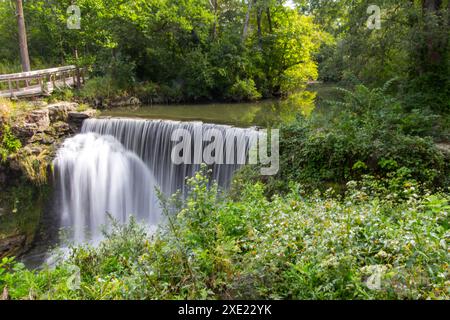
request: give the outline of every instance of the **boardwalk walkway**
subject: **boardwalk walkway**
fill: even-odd
[[[62,67],[46,69],[20,73],[0,75],[0,97],[13,98],[13,99],[47,95],[51,94],[54,90],[61,89],[68,87],[81,87],[84,83],[85,79],[84,70],[72,65]]]

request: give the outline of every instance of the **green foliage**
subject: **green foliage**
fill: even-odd
[[[71,89],[67,88],[63,88],[65,89],[58,89],[54,91],[53,92],[48,98],[47,100],[51,103],[58,101],[71,101],[74,97],[74,93]]]
[[[319,64],[320,78],[324,80],[352,82],[355,77],[367,84],[378,86],[392,77],[400,77],[402,84],[402,91],[409,110],[429,108],[436,112],[448,112],[450,99],[449,66],[450,43],[448,35],[449,11],[448,1],[435,1],[357,0],[328,1],[314,0],[305,1],[297,0],[302,11],[312,13],[315,18],[315,23],[320,25],[333,36],[334,40],[326,42],[316,57]],[[371,29],[366,26],[371,14],[367,12],[369,5],[377,5],[381,10],[381,29]]]
[[[82,29],[75,32],[66,27],[68,0],[53,3],[38,0],[24,2],[32,62],[35,68],[64,63],[90,67],[91,77],[78,95],[99,106],[132,93],[145,102],[176,102],[218,99],[255,100],[263,97],[288,96],[282,115],[279,175],[271,178],[254,177],[254,168],[246,167],[237,177],[229,195],[223,192],[202,172],[187,181],[188,191],[185,198],[177,194],[169,199],[162,198],[165,221],[156,231],[148,232],[133,219],[125,226],[112,221],[112,229],[105,231],[105,240],[97,246],[76,246],[53,267],[32,272],[10,258],[0,261],[0,293],[6,286],[13,299],[262,299],[449,299],[449,225],[450,197],[446,189],[450,184],[450,158],[444,151],[449,138],[449,82],[448,1],[407,1],[381,0],[377,3],[382,9],[382,30],[370,30],[366,25],[369,0],[347,0],[339,1],[297,0],[298,8],[292,9],[282,1],[254,1],[248,13],[248,3],[236,0],[221,2],[158,0],[113,1],[105,0],[77,0],[83,14]],[[0,5],[0,73],[18,71],[14,10],[4,0]],[[337,90],[343,99],[324,103],[322,112],[312,112],[314,95],[296,91],[320,75],[321,80],[340,81],[354,88]],[[11,211],[20,218],[18,223],[5,223],[5,216],[0,217],[1,234],[38,219],[23,215],[31,209],[32,190],[22,187],[2,195],[12,203]],[[45,182],[48,153],[44,152],[19,161],[29,178],[39,184]],[[22,147],[8,125],[3,124],[0,134],[0,155],[2,161]],[[0,103],[0,121],[8,123],[20,104]],[[60,91],[52,98],[71,99],[72,91]],[[431,3],[442,3],[440,8],[431,8]],[[440,150],[433,140],[443,141]]]
[[[261,98],[261,94],[256,89],[254,81],[252,79],[248,79],[246,80],[237,80],[230,88],[228,93],[228,97],[232,100],[237,101],[241,101],[245,100],[252,101]]]
[[[154,100],[158,101],[158,97],[159,87],[157,84],[150,82],[144,82],[137,84],[134,88],[134,93],[140,100],[141,101],[148,104],[152,104]]]
[[[11,129],[9,125],[5,124],[4,123],[2,129],[0,132],[0,136],[1,140],[0,149],[1,162],[5,162],[6,161],[8,156],[17,152],[22,146],[21,142],[14,135],[11,131]]]
[[[417,112],[413,114],[404,112],[400,101],[386,93],[389,83],[382,88],[370,89],[362,85],[356,86],[354,90],[338,89],[343,95],[342,101],[330,101],[326,112],[315,113],[309,118],[300,118],[296,121],[283,125],[281,129],[280,154],[280,172],[278,177],[272,181],[276,190],[281,183],[281,188],[286,188],[288,181],[297,181],[314,188],[318,187],[322,188],[335,185],[343,185],[349,180],[358,179],[365,173],[381,178],[401,174],[405,181],[419,181],[429,188],[444,187],[449,185],[449,162],[447,156],[437,149],[432,139],[436,116]]]
[[[72,2],[68,0],[53,2],[37,0],[30,3],[24,2],[30,51],[33,67],[40,65],[73,64],[89,67],[94,77],[105,76],[114,82],[112,89],[129,93],[132,86],[139,82],[157,84],[160,89],[157,100],[170,102],[216,100],[226,99],[236,79],[253,79],[254,84],[249,84],[244,92],[251,100],[260,97],[260,93],[265,97],[288,93],[308,81],[317,77],[317,68],[312,59],[319,46],[323,34],[313,22],[312,17],[301,16],[296,10],[284,5],[283,1],[258,1],[258,10],[252,9],[246,21],[247,3],[235,0],[211,3],[200,0],[185,1],[169,0],[158,1],[152,0],[123,1],[119,2],[104,0],[79,0],[76,4],[82,12],[81,30],[71,30],[67,28],[67,8]],[[8,2],[0,2],[0,58],[5,69],[17,62],[17,42],[15,32],[14,12]],[[104,93],[100,89],[98,99],[104,99]],[[88,96],[92,97],[95,92],[90,90]]]
[[[109,101],[116,97],[119,93],[118,88],[111,77],[94,77],[96,78],[89,79],[85,85],[80,92],[80,96],[88,101],[93,102],[96,100],[104,100]]]
[[[300,185],[292,184],[289,193],[283,197],[276,196],[270,200],[264,196],[265,191],[262,184],[244,184],[235,200],[225,196],[217,196],[217,185],[209,186],[209,179],[201,173],[188,180],[189,191],[185,202],[176,196],[163,202],[167,220],[156,232],[149,235],[133,220],[126,226],[115,224],[99,247],[78,247],[73,249],[68,259],[57,264],[55,268],[38,271],[28,271],[10,261],[0,266],[0,288],[7,286],[12,298],[32,297],[42,299],[213,299],[221,298],[250,299],[448,299],[448,262],[450,198],[448,194],[437,194],[420,197],[409,191],[405,202],[396,202],[371,192],[375,187],[350,182],[344,199],[340,200],[329,194],[314,194],[307,197]],[[70,284],[74,274],[73,270],[79,270],[80,284],[74,288]]]

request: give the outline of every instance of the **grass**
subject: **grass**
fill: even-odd
[[[37,108],[36,106],[26,101],[20,100],[22,101],[12,101],[9,99],[4,98],[0,98],[0,118],[3,118],[3,121],[7,121],[12,122],[17,120],[21,116],[28,112]]]

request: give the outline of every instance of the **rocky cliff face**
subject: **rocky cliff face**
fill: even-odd
[[[18,255],[24,251],[32,241],[36,232],[45,199],[45,191],[48,184],[48,177],[51,172],[51,163],[57,149],[65,138],[75,134],[80,130],[83,120],[95,116],[97,111],[89,109],[80,112],[78,103],[68,102],[59,102],[48,105],[44,103],[36,103],[27,110],[8,120],[0,116],[0,131],[7,120],[13,135],[20,140],[22,147],[16,152],[8,156],[6,161],[0,162],[0,258],[9,255]]]

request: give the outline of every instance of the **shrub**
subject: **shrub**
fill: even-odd
[[[51,162],[51,158],[49,150],[45,148],[40,150],[38,154],[34,154],[29,152],[28,148],[24,148],[18,155],[18,160],[20,167],[27,178],[31,182],[38,186],[42,186],[46,184],[47,180],[48,168]]]
[[[5,124],[4,123],[2,129],[0,132],[0,136],[1,140],[0,149],[1,162],[5,162],[10,154],[16,153],[22,146],[21,142],[14,135],[11,131],[11,129],[9,125]]]
[[[59,89],[55,90],[52,94],[48,99],[49,102],[62,101],[70,101],[73,99],[74,95],[73,91],[70,89],[67,88],[63,89]]]
[[[200,50],[196,49],[189,52],[183,58],[184,62],[180,74],[183,80],[183,92],[186,99],[195,101],[202,100],[208,100],[212,98],[211,91],[215,84],[213,76],[213,68],[210,63],[207,55]]]
[[[96,78],[89,79],[86,83],[84,87],[80,91],[80,95],[81,97],[90,101],[101,100],[110,100],[114,98],[121,93],[119,91],[112,78],[108,77],[94,77]]]
[[[152,82],[141,82],[143,83],[138,83],[134,88],[134,93],[139,99],[141,101],[145,103],[153,103],[154,100],[157,100],[158,96],[159,86]]]
[[[256,88],[255,83],[252,79],[248,79],[244,80],[237,80],[229,89],[227,97],[232,100],[237,101],[249,100],[250,101],[256,100],[261,98],[261,95]]]
[[[282,181],[280,185],[285,189],[289,180],[297,181],[309,186],[313,189],[318,187],[325,189],[334,185],[344,186],[347,181],[360,178],[364,173],[382,178],[401,172],[405,180],[416,180],[430,189],[448,186],[450,167],[445,155],[434,144],[432,137],[426,136],[427,131],[425,123],[433,122],[433,116],[420,114],[412,115],[403,111],[400,101],[385,93],[386,87],[371,90],[360,85],[354,91],[340,90],[344,93],[343,101],[330,101],[327,112],[315,113],[309,118],[300,117],[297,121],[281,125],[280,150],[280,174],[275,178]],[[410,122],[411,117],[423,119],[415,126]]]
[[[32,297],[50,299],[201,299],[205,298],[260,299],[448,299],[448,262],[450,197],[447,193],[421,196],[409,191],[406,201],[400,202],[382,198],[357,182],[350,182],[345,197],[340,200],[327,193],[307,196],[300,185],[293,184],[285,197],[276,196],[270,200],[264,196],[265,191],[262,184],[244,184],[234,200],[226,196],[217,196],[217,185],[209,185],[209,179],[202,173],[188,180],[189,191],[184,201],[178,196],[163,200],[167,220],[156,232],[149,235],[133,220],[126,227],[115,224],[99,247],[78,247],[73,249],[68,259],[58,263],[55,268],[38,271],[28,271],[10,261],[0,267],[0,288],[7,286],[12,298]],[[80,284],[75,289],[68,285],[73,276],[71,270],[79,270]]]
[[[170,103],[178,103],[182,101],[184,97],[182,89],[180,85],[174,82],[171,86],[164,84],[160,86],[159,91],[159,98],[163,101],[161,102]]]

